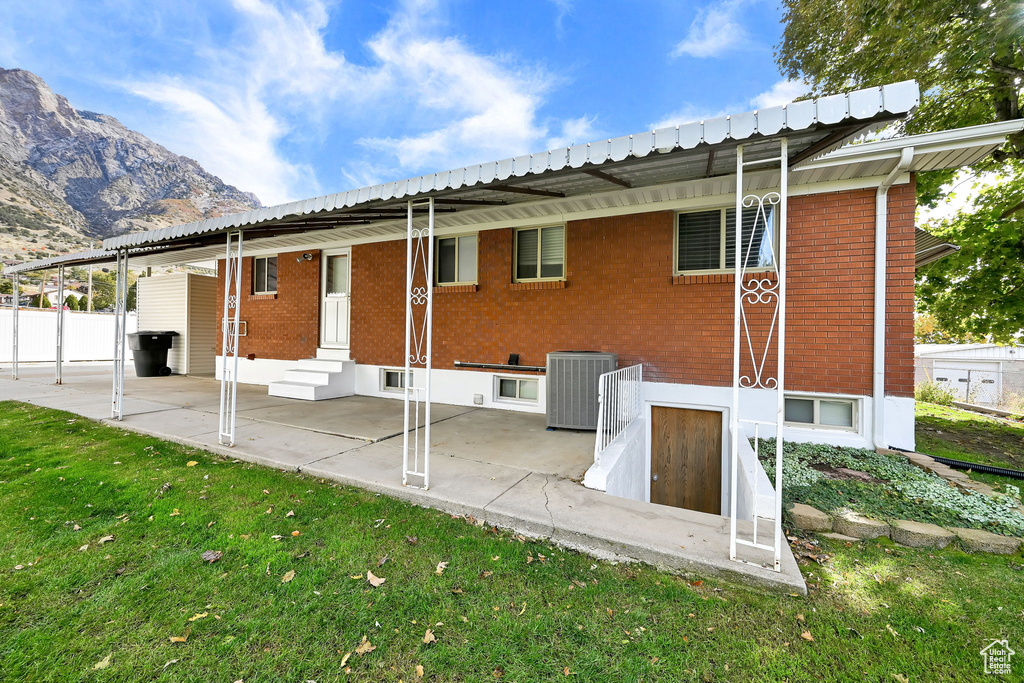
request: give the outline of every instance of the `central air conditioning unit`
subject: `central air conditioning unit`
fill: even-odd
[[[560,428],[593,430],[597,429],[599,381],[601,374],[617,370],[617,354],[601,352],[572,351],[548,353],[546,373],[547,422],[548,428]]]

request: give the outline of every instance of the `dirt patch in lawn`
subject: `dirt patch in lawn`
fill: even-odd
[[[1024,470],[1024,424],[1007,420],[1002,420],[942,406],[921,404],[918,410],[916,428],[918,444],[918,450],[927,454],[956,458],[1015,469]]]

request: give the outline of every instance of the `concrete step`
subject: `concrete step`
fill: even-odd
[[[316,358],[324,360],[339,360],[346,361],[351,360],[350,351],[347,349],[317,348],[316,354]]]
[[[282,381],[271,383],[268,388],[268,395],[306,400],[321,400],[354,395],[355,375],[355,362],[349,361],[318,359],[304,359],[299,361],[299,367],[285,371]]]
[[[322,385],[291,381],[278,381],[270,384],[268,388],[268,395],[273,396],[309,400],[317,400],[317,391]]]
[[[355,364],[351,361],[333,359],[313,358],[298,360],[298,369],[303,370],[309,370],[333,372],[344,372],[347,367]]]
[[[283,381],[322,385],[327,385],[330,383],[332,372],[328,371],[301,369],[290,369],[285,371]]]

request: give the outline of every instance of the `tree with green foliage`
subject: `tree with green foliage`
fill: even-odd
[[[4,277],[0,277],[0,294],[9,294],[13,293],[14,289],[14,285],[12,280],[8,278]],[[23,291],[23,287],[19,286],[19,294]]]
[[[913,134],[1023,118],[1020,104],[1024,91],[1024,13],[1019,2],[964,0],[852,0],[840,3],[829,0],[782,0],[785,10],[783,39],[775,55],[784,74],[808,83],[812,94],[823,94],[914,78],[922,88],[921,107],[907,120],[897,125],[901,132]],[[934,315],[942,327],[955,334],[970,332],[1006,342],[1024,333],[1024,248],[1021,223],[1024,206],[1024,132],[1009,135],[1006,145],[970,170],[975,174],[992,174],[996,184],[979,191],[974,202],[952,218],[927,228],[960,247],[960,252],[925,266],[919,273],[919,308]],[[947,197],[956,170],[919,174],[917,189],[920,204],[934,206]]]
[[[67,309],[76,311],[79,310],[79,306],[78,297],[72,294],[68,294],[65,299],[64,304]]]
[[[31,297],[29,306],[35,308],[51,308],[52,304],[49,299],[45,294],[42,297],[42,303],[40,306],[39,299],[39,295],[37,294]]]

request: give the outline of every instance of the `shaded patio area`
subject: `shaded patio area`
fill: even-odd
[[[124,420],[110,421],[112,365],[108,363],[65,364],[63,385],[53,385],[53,365],[21,365],[21,380],[0,379],[0,400],[17,400],[63,410],[124,428],[262,465],[299,472],[364,488],[456,514],[462,514],[604,557],[645,562],[673,569],[792,592],[805,592],[805,585],[790,550],[784,548],[781,574],[756,564],[742,564],[728,560],[729,520],[724,517],[615,497],[581,486],[578,481],[593,461],[594,433],[546,429],[546,416],[435,403],[432,412],[432,487],[428,490],[402,486],[402,401],[360,396],[312,402],[268,396],[264,386],[239,385],[235,447],[218,444],[219,381],[195,377],[137,378],[126,368]],[[770,553],[762,553],[749,558],[771,566]]]

